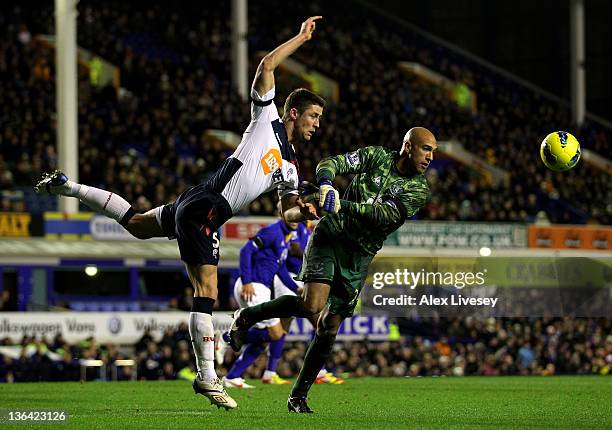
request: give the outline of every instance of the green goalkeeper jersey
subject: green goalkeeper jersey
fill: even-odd
[[[341,210],[336,214],[328,214],[319,222],[333,234],[356,246],[358,250],[370,255],[375,255],[389,234],[398,229],[405,221],[425,205],[429,194],[429,189],[425,176],[419,172],[409,176],[402,176],[396,166],[400,153],[378,146],[361,148],[356,151],[324,159],[318,164],[316,172],[317,180],[327,179],[333,182],[336,175],[356,174],[341,200]]]

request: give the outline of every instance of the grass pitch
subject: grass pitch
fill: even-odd
[[[315,385],[311,391],[309,404],[316,412],[311,415],[288,414],[286,407],[286,399],[291,386],[257,385],[256,389],[247,390],[229,389],[239,405],[238,410],[224,411],[211,406],[203,396],[194,394],[189,382],[180,381],[103,383],[44,383],[0,384],[0,408],[5,416],[7,410],[65,410],[70,416],[67,424],[40,423],[33,425],[22,423],[12,426],[16,428],[51,428],[55,427],[93,429],[248,429],[331,429],[470,428],[562,428],[575,429],[612,428],[612,377],[579,377],[476,377],[454,378],[369,378],[348,380],[344,385]],[[8,427],[5,422],[0,427]]]

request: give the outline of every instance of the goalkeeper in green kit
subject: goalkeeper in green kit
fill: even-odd
[[[303,366],[288,399],[289,412],[312,413],[306,402],[307,394],[318,373],[329,357],[339,328],[344,319],[352,315],[367,273],[369,264],[388,236],[426,204],[429,191],[424,173],[432,159],[437,146],[435,136],[427,128],[415,127],[407,132],[399,152],[380,147],[366,147],[353,152],[328,158],[318,164],[316,174],[319,189],[303,193],[302,199],[306,201],[319,200],[319,208],[323,217],[315,229],[305,251],[304,262],[299,278],[305,282],[303,296],[284,296],[262,304],[237,311],[230,332],[230,344],[235,351],[240,350],[247,330],[258,321],[272,318],[307,317],[320,313],[315,336],[307,351]],[[332,185],[335,176],[346,174],[356,174],[342,200]]]

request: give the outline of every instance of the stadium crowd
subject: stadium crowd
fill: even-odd
[[[532,221],[537,210],[545,210],[553,222],[587,222],[612,223],[612,191],[610,175],[585,164],[561,176],[545,169],[539,159],[539,140],[550,131],[570,127],[568,109],[510,81],[404,27],[392,25],[356,4],[350,16],[342,13],[340,4],[313,2],[296,5],[295,17],[321,13],[327,17],[314,42],[295,55],[298,60],[340,82],[340,103],[328,105],[317,144],[299,148],[305,179],[312,179],[314,168],[322,157],[369,145],[398,146],[408,126],[425,123],[442,140],[457,140],[490,163],[511,172],[511,183],[493,187],[476,168],[449,161],[431,168],[432,200],[419,217],[430,219],[497,221]],[[248,121],[249,109],[230,86],[229,3],[210,10],[185,5],[174,11],[169,5],[113,1],[79,4],[79,44],[120,67],[122,88],[93,88],[83,72],[79,82],[79,161],[80,181],[116,191],[142,211],[174,199],[186,186],[203,181],[232,150],[205,135],[207,129],[225,129],[241,134]],[[0,17],[3,36],[0,42],[0,86],[3,94],[0,169],[3,210],[36,210],[27,198],[30,186],[41,171],[56,167],[53,51],[36,42],[35,34],[53,33],[52,5],[33,8],[23,5]],[[252,53],[269,48],[295,31],[295,19],[289,19],[280,9],[249,8],[249,47]],[[416,61],[477,91],[477,113],[466,110],[450,100],[440,88],[404,74],[396,65],[398,61]],[[589,122],[575,133],[584,146],[607,156],[611,131]],[[252,214],[273,214],[273,197],[264,196],[249,207]],[[289,89],[279,86],[278,100],[282,100]]]
[[[314,1],[294,4],[295,13],[289,17],[284,9],[249,8],[249,47],[254,71],[256,51],[268,49],[295,32],[296,20],[321,12],[324,16],[314,43],[305,45],[294,58],[340,82],[340,103],[327,106],[316,144],[299,148],[305,179],[312,179],[316,163],[323,157],[370,145],[398,146],[407,128],[418,123],[430,127],[441,140],[457,140],[491,164],[512,172],[510,184],[493,185],[475,168],[444,158],[427,172],[433,195],[419,218],[437,220],[500,221],[530,222],[543,209],[553,222],[612,224],[612,176],[585,163],[561,176],[545,169],[539,159],[539,142],[549,131],[572,128],[567,107],[526,89],[400,25],[392,25],[356,4],[349,16],[341,3]],[[172,10],[173,4],[108,1],[79,3],[78,43],[120,68],[121,88],[91,86],[84,66],[79,68],[79,175],[82,182],[116,191],[142,211],[171,200],[189,185],[203,181],[232,150],[204,133],[209,129],[225,129],[241,134],[249,119],[249,108],[230,86],[229,1],[205,10],[196,4],[182,4],[180,10]],[[568,319],[426,320],[401,322],[402,336],[394,342],[338,342],[328,369],[352,376],[378,376],[608,374],[612,365],[612,319]],[[54,52],[36,39],[37,34],[53,34],[53,3],[32,7],[27,0],[0,15],[0,147],[0,211],[32,211],[53,209],[55,200],[28,199],[32,185],[41,172],[57,167]],[[134,348],[100,345],[93,339],[71,346],[60,335],[52,340],[25,338],[15,346],[5,338],[0,345],[17,351],[16,357],[0,353],[0,381],[80,380],[80,359],[99,359],[108,364],[122,357],[136,360],[138,379],[174,379],[194,370],[186,325],[156,341],[148,334]],[[397,61],[415,61],[473,89],[477,95],[476,113],[454,104],[440,88],[405,74],[397,66]],[[574,132],[584,147],[609,157],[611,131],[588,121]],[[292,378],[301,366],[306,343],[289,343],[278,373]],[[265,196],[251,204],[249,214],[274,214],[273,196]],[[251,377],[260,377],[264,357],[248,370]],[[118,379],[132,378],[131,367],[120,368]],[[279,84],[277,101],[282,100],[290,88]],[[189,311],[186,298],[171,306]],[[6,290],[0,298],[0,309],[9,303]],[[89,379],[98,377],[95,368],[87,373]]]
[[[379,376],[429,376],[594,374],[610,375],[612,367],[612,319],[541,319],[500,319],[478,320],[466,318],[456,319],[401,320],[400,335],[396,341],[386,342],[361,341],[337,343],[326,368],[344,377]],[[0,354],[0,382],[10,382],[79,380],[81,377],[79,359],[100,359],[107,365],[105,379],[112,379],[111,363],[117,359],[134,359],[137,364],[137,378],[145,380],[193,378],[193,362],[188,327],[184,324],[174,331],[168,330],[158,342],[147,332],[135,346],[125,349],[112,344],[100,345],[92,338],[72,346],[59,334],[51,341],[25,337],[18,345],[13,345],[8,338],[0,341],[0,348],[14,346],[19,350],[17,359],[5,354]],[[284,377],[295,377],[301,366],[307,344],[303,342],[288,342],[277,372]],[[265,354],[247,372],[246,377],[259,379],[265,367]],[[132,367],[120,367],[117,376],[119,380],[130,379],[134,376]],[[231,350],[226,353],[226,361],[219,373],[223,375],[235,356]],[[91,368],[86,375],[87,379],[100,379],[100,370]]]

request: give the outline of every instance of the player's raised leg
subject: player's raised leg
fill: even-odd
[[[245,336],[249,328],[256,322],[272,318],[309,317],[317,314],[323,309],[329,295],[330,285],[322,283],[307,283],[304,288],[303,296],[294,296],[286,295],[259,305],[243,309],[236,314],[230,330],[230,345],[234,350],[238,351],[244,343]]]
[[[124,219],[133,215],[133,210],[128,202],[121,197],[111,192],[71,181],[63,172],[57,170],[51,173],[45,173],[42,178],[35,187],[36,192],[77,198],[94,211],[105,215],[115,220],[123,225],[128,223]]]
[[[159,216],[160,208],[153,209],[143,214],[136,214],[132,208],[130,203],[113,192],[71,181],[63,172],[57,170],[51,173],[44,173],[41,179],[34,187],[37,193],[44,193],[76,198],[95,212],[102,214],[116,221],[135,237],[141,239],[166,236],[161,227]]]

